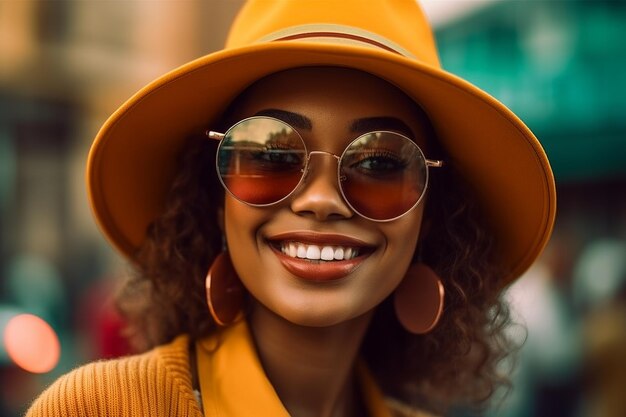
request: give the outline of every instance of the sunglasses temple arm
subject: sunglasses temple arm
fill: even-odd
[[[431,167],[438,168],[443,167],[444,163],[442,160],[432,160],[426,159],[426,166]]]
[[[216,140],[221,140],[225,135],[225,134],[213,131],[208,130],[204,132],[206,133],[205,134],[208,138]]]

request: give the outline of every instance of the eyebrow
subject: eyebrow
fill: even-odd
[[[410,138],[414,138],[415,135],[411,128],[403,121],[400,118],[385,116],[379,117],[368,117],[355,120],[350,127],[350,131],[356,133],[365,133],[373,131],[395,131],[401,133]]]
[[[276,109],[265,109],[256,113],[255,116],[265,116],[274,118],[283,121],[296,128],[308,130],[312,130],[312,123],[310,119],[300,114],[284,110]]]
[[[367,117],[354,120],[349,128],[350,132],[357,133],[365,133],[373,131],[389,130],[401,133],[410,138],[414,138],[415,134],[412,130],[405,122],[398,118],[389,116],[378,116],[376,117]],[[313,126],[311,120],[305,116],[301,114],[284,110],[271,108],[262,110],[256,113],[255,116],[263,116],[272,117],[283,121],[296,128],[300,129],[311,130]]]

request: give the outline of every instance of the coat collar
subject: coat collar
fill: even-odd
[[[246,321],[241,321],[219,332],[199,341],[196,346],[198,372],[205,417],[237,417],[253,415],[259,417],[290,417],[288,413],[264,372],[259,359]],[[391,417],[391,413],[384,401],[382,393],[364,364],[360,362],[357,366],[357,373],[368,414],[372,417]]]

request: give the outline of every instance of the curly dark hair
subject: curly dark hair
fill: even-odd
[[[484,405],[498,387],[508,382],[498,371],[498,364],[511,350],[511,344],[503,332],[509,321],[508,309],[500,298],[502,273],[494,266],[491,235],[477,205],[459,173],[450,164],[433,178],[425,213],[429,226],[419,242],[415,257],[429,265],[440,275],[446,289],[444,314],[436,329],[427,335],[413,335],[405,331],[395,319],[391,299],[387,299],[378,307],[362,346],[362,353],[387,395],[407,404],[440,412],[452,405],[462,404],[477,407]],[[182,333],[188,333],[193,340],[214,332],[216,325],[208,313],[205,295],[205,275],[212,261],[221,250],[222,234],[217,224],[218,209],[223,203],[223,190],[214,173],[216,145],[200,134],[189,138],[181,159],[181,168],[171,188],[164,212],[149,227],[146,240],[136,256],[136,271],[118,296],[118,305],[127,321],[130,340],[139,351],[167,342]],[[429,151],[439,157],[448,158],[436,144],[429,144]]]
[[[479,412],[499,387],[510,389],[510,383],[504,374],[499,372],[499,365],[515,348],[513,341],[506,336],[505,329],[511,323],[508,305],[499,298],[503,289],[500,283],[502,275],[493,261],[493,240],[477,205],[463,185],[462,177],[450,165],[439,173],[431,186],[424,217],[430,222],[426,234],[421,236],[415,257],[433,268],[442,279],[445,289],[445,311],[436,328],[426,335],[416,336],[405,331],[394,317],[393,304],[390,297],[378,307],[363,346],[364,356],[381,381],[388,394],[410,404],[442,413],[452,405],[470,407]]]

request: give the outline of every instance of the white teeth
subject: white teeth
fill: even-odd
[[[328,246],[324,246],[321,252],[321,259],[324,260],[333,260],[334,258],[334,251],[332,247]]]
[[[306,252],[306,258],[308,259],[315,260],[319,260],[320,258],[320,248],[316,246],[312,245],[309,245]]]
[[[295,243],[291,242],[287,245],[288,249],[287,254],[291,257],[296,257],[297,253],[297,249]]]
[[[304,259],[329,261],[336,260],[347,260],[355,258],[358,254],[358,248],[326,245],[322,246],[299,243],[300,242],[282,242],[280,249],[282,253],[294,258],[300,258]]]

